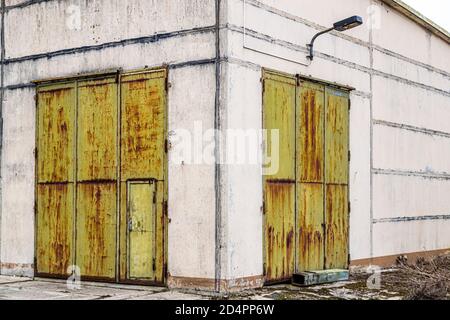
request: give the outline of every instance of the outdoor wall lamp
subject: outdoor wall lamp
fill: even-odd
[[[314,57],[313,49],[315,40],[319,37],[319,36],[334,30],[342,32],[350,29],[354,28],[363,24],[363,19],[359,16],[353,16],[338,22],[334,23],[333,27],[325,30],[316,34],[312,39],[310,44],[307,44],[307,48],[309,51],[309,55],[306,57],[312,61]]]

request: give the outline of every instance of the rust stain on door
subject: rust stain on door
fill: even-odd
[[[312,270],[322,270],[324,266],[324,230],[323,226],[324,222],[323,184],[319,183],[300,183],[298,186],[298,196],[297,200],[298,210],[297,222],[298,238],[298,243],[296,248],[297,258],[296,272]]]
[[[297,102],[297,113],[298,119],[297,126],[297,156],[298,162],[297,167],[299,171],[298,176],[299,181],[305,183],[323,183],[324,179],[324,100],[324,90],[322,86],[310,83],[302,82],[301,86],[298,91],[299,95]]]
[[[73,167],[74,130],[73,119],[76,102],[76,92],[74,84],[68,84],[39,87],[37,93],[37,144],[38,148],[37,163],[37,181],[36,242],[36,270],[38,274],[45,274],[59,276],[67,276],[67,270],[73,261],[72,227],[73,223]]]
[[[332,89],[327,89],[326,96],[326,169],[326,182],[329,183],[348,184],[348,170],[349,132],[348,128],[349,106],[348,94],[343,93]]]
[[[73,260],[72,242],[73,220],[73,184],[40,184],[37,188],[37,249],[36,255],[37,269],[38,273],[51,275],[62,276],[67,274],[68,267],[72,264]]]
[[[296,79],[294,78],[270,73],[266,73],[264,80],[264,129],[269,130],[267,137],[271,137],[272,130],[277,130],[279,134],[279,144],[269,138],[266,142],[267,154],[279,157],[279,171],[272,175],[264,177],[264,181],[265,245],[265,274],[267,282],[276,282],[288,280],[294,271],[295,251],[295,105]]]
[[[266,214],[265,229],[265,239],[266,243],[265,250],[265,274],[267,282],[273,282],[284,281],[290,278],[294,270],[294,261],[295,237],[294,233],[295,199],[295,184],[279,182],[273,182],[265,184],[265,210]]]
[[[117,160],[117,85],[114,78],[113,79],[97,80],[82,82],[79,84],[78,99],[78,133],[77,144],[78,168],[77,181],[113,180],[117,178],[116,170]]]
[[[165,72],[162,71],[145,74],[126,76],[122,77],[122,150],[121,173],[123,180],[132,179],[140,179],[145,177],[149,177],[159,180],[164,180],[165,116]]]
[[[116,241],[116,185],[114,181],[113,183],[84,183],[78,184],[77,199],[77,216],[76,265],[80,267],[82,277],[114,279],[115,273]]]
[[[78,113],[77,162],[78,166],[77,175],[78,186],[77,190],[76,237],[76,264],[81,268],[81,276],[85,277],[114,279],[115,275],[116,255],[116,231],[117,215],[116,210],[117,194],[117,114],[118,110],[117,93],[117,85],[114,78],[98,80],[91,80],[79,83],[78,100]]]
[[[326,259],[326,269],[340,268],[343,269],[348,267],[349,225],[348,191],[349,145],[349,103],[348,94],[334,89],[327,88],[326,93],[326,166],[327,170],[326,175],[326,241],[325,245]]]
[[[323,269],[324,263],[324,175],[325,168],[324,149],[325,132],[324,127],[324,88],[320,85],[303,81],[297,89],[298,93],[297,106],[297,124],[296,129],[297,137],[297,225],[298,241],[296,251],[297,256],[296,265],[296,271],[319,270]]]
[[[344,185],[327,185],[326,196],[326,239],[325,254],[326,258],[325,269],[344,269],[348,268],[348,248],[349,242],[348,227],[348,187]]]
[[[51,86],[38,90],[38,148],[39,152],[38,157],[38,182],[42,183],[49,182],[66,182],[73,181],[73,151],[74,143],[73,134],[74,130],[73,119],[75,108],[75,104],[76,92],[73,84]]]

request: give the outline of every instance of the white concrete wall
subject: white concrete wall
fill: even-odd
[[[186,158],[178,159],[185,163],[180,164],[169,161],[169,217],[170,221],[168,238],[169,270],[170,275],[176,277],[187,277],[207,279],[215,279],[215,205],[214,165],[193,163],[194,154],[186,154]],[[196,125],[201,125],[205,131],[214,128],[215,76],[215,67],[210,65],[193,68],[184,68],[175,70],[170,73],[169,110],[169,139],[174,142],[178,139],[176,130],[183,129],[194,133]],[[184,144],[175,143],[170,153],[182,156]],[[207,146],[206,141],[202,146]]]
[[[34,260],[34,177],[35,115],[34,88],[30,87],[30,81],[46,78],[72,76],[81,73],[99,72],[119,68],[127,70],[168,65],[170,84],[168,103],[169,131],[181,128],[191,129],[195,121],[201,121],[206,130],[213,126],[215,85],[215,71],[213,61],[215,57],[215,33],[211,27],[215,24],[214,0],[161,1],[123,0],[67,1],[50,0],[42,3],[8,8],[5,18],[6,51],[5,78],[5,98],[3,104],[4,130],[2,155],[1,253],[2,273],[33,275],[32,265]],[[171,276],[194,277],[214,279],[215,268],[214,213],[214,165],[182,166],[169,162],[169,242],[168,271]],[[81,30],[72,30],[66,26],[70,5],[79,5],[81,16]],[[6,0],[6,6],[27,2]]]
[[[352,155],[350,166],[350,193],[351,207],[350,230],[350,252],[352,261],[361,259],[413,252],[450,248],[450,233],[445,231],[450,217],[450,205],[444,195],[449,193],[450,133],[449,119],[450,101],[450,46],[398,12],[375,0],[344,0],[338,1],[312,0],[245,0],[228,0],[228,25],[226,29],[226,56],[228,64],[229,117],[228,126],[261,127],[261,69],[268,68],[292,74],[299,74],[357,88],[351,93],[350,144]],[[230,169],[227,176],[230,191],[237,188],[242,191],[227,193],[229,221],[235,221],[228,230],[229,260],[237,263],[240,256],[247,267],[229,266],[230,278],[261,273],[262,257],[258,252],[259,263],[245,258],[250,248],[257,250],[262,237],[261,214],[249,214],[249,209],[262,207],[261,181],[256,170],[234,171]],[[314,34],[330,26],[334,22],[352,15],[361,15],[367,24],[344,33],[333,32],[318,38],[315,45],[316,55],[314,62],[307,67],[306,46]],[[372,29],[368,21],[370,8],[375,14]],[[255,191],[253,195],[246,193],[246,189]],[[240,186],[234,186],[240,180]]]

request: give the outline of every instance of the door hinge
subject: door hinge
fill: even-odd
[[[153,266],[153,271],[156,271],[156,260],[154,257],[152,262],[153,262],[152,268]]]
[[[351,100],[349,100],[349,105],[348,109],[351,110]]]
[[[164,200],[163,205],[164,214],[167,218],[168,214],[168,201],[166,200]]]
[[[34,154],[35,161],[37,161],[38,157],[38,152],[37,148],[34,148],[33,152]]]
[[[350,163],[351,159],[351,151],[348,151],[348,160]]]
[[[351,260],[351,256],[352,255],[348,254],[348,264],[350,264]]]
[[[168,78],[166,78],[165,85],[165,92],[169,92],[168,91],[170,87],[170,84]]]
[[[153,204],[156,204],[157,200],[157,194],[155,191],[153,194]]]
[[[168,153],[168,146],[169,142],[168,144],[168,139],[165,139],[164,145],[164,149],[166,154]]]
[[[348,211],[350,215],[351,212],[351,203],[349,200],[348,205]]]
[[[164,277],[167,277],[167,269],[168,271],[167,266],[167,262],[165,262],[163,266],[163,273]]]

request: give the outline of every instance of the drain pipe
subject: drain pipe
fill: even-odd
[[[220,158],[221,154],[220,135],[221,126],[220,105],[221,84],[220,79],[221,75],[220,52],[220,16],[221,12],[220,10],[221,0],[215,0],[215,19],[216,17],[215,30],[216,35],[215,42],[216,51],[215,62],[215,72],[216,88],[215,97],[214,118],[215,140],[215,157],[216,161],[215,166],[215,291],[220,294],[221,290],[221,265],[222,233],[221,190],[222,192],[221,183],[221,163]]]
[[[5,0],[1,0],[1,21],[0,30],[1,36],[0,69],[0,276],[2,273],[2,198],[2,183],[3,177],[1,169],[2,167],[3,141],[3,114],[4,84],[4,71],[5,49],[5,42],[4,38],[5,34],[4,30],[5,22],[4,24],[5,12]]]

